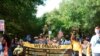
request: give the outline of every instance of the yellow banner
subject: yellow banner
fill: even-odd
[[[23,46],[31,48],[35,48],[40,49],[38,48],[45,49],[72,49],[72,46],[70,45],[56,45],[44,44],[32,44],[28,42],[23,42]]]

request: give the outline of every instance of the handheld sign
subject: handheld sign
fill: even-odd
[[[4,35],[5,27],[5,21],[4,20],[0,20],[0,31],[4,31],[3,32]]]

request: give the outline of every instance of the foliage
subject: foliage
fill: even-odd
[[[93,30],[96,25],[100,25],[100,15],[99,17],[100,13],[100,0],[63,0],[61,4],[60,5],[59,9],[57,10],[56,8],[55,10],[51,12],[46,14],[45,17],[46,15],[46,23],[51,22],[51,27],[52,29],[50,30],[55,30],[61,28],[66,29],[64,30],[70,31],[73,27],[75,30],[75,28],[79,30],[80,28],[81,32],[88,34],[86,33],[91,33],[92,35],[93,31]]]
[[[42,4],[43,4],[43,0],[0,0],[0,19],[4,19],[6,23],[6,32],[9,33],[18,34],[16,33],[21,34],[36,34],[41,30],[37,30],[41,28],[41,26],[37,24],[37,23],[40,21],[36,19],[36,14],[35,16],[36,10],[36,6]]]

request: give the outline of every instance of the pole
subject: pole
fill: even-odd
[[[6,31],[3,31],[3,35],[5,32]]]

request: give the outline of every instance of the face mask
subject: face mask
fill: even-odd
[[[96,29],[95,28],[95,33],[98,34],[100,34],[100,30]]]

